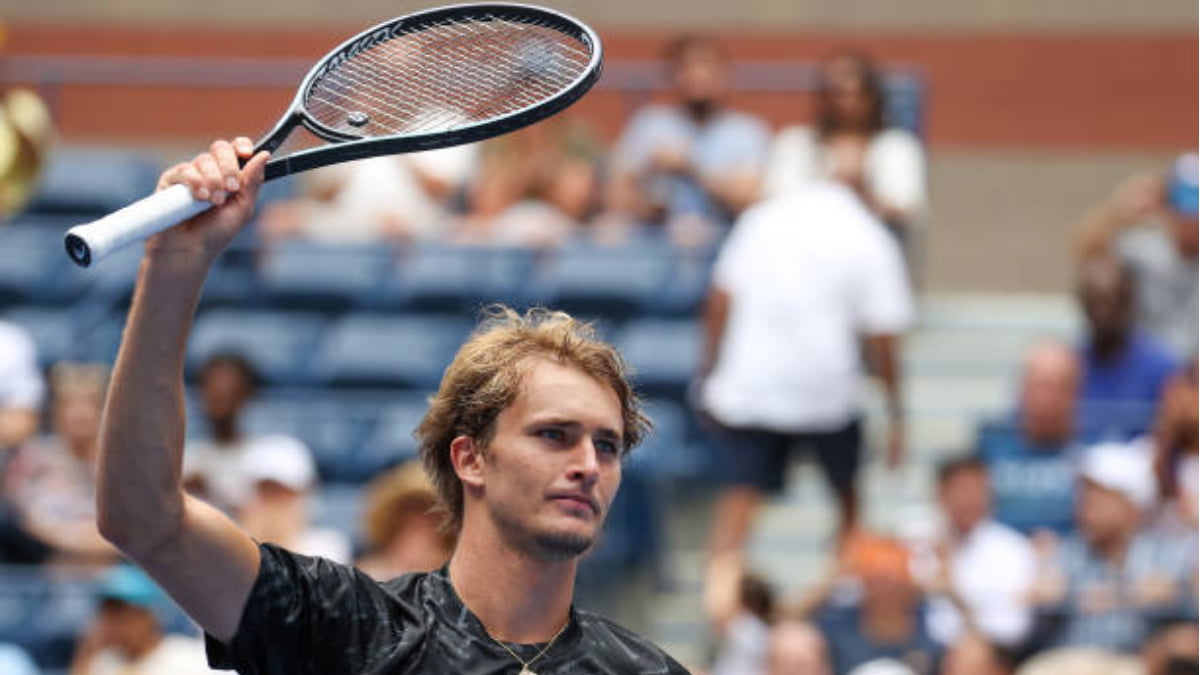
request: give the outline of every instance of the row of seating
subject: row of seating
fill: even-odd
[[[236,352],[253,361],[269,385],[328,385],[336,387],[434,387],[456,351],[474,327],[476,319],[457,315],[396,314],[351,312],[332,318],[316,312],[215,308],[199,313],[189,347],[187,364],[191,374],[208,358],[220,352]],[[678,396],[694,374],[699,357],[701,334],[693,318],[635,318],[620,324],[602,321],[597,324],[603,336],[615,343],[632,366],[639,386],[649,393]],[[70,312],[43,306],[22,306],[0,313],[0,317],[26,328],[37,345],[41,362],[47,366],[61,360],[113,361],[126,318],[122,312]]]
[[[460,311],[497,301],[520,306],[544,304],[579,312],[618,316],[641,314],[681,315],[694,313],[705,296],[713,250],[680,250],[652,232],[620,245],[601,245],[582,240],[548,251],[457,246],[435,243],[404,246],[374,245],[333,246],[295,241],[264,249],[250,232],[220,261],[210,277],[205,296],[206,303],[338,311],[356,307],[380,310]],[[62,235],[75,221],[58,216],[28,216],[0,230],[0,301],[51,304],[83,300],[117,304],[127,298],[138,269],[140,246],[131,247],[85,271],[74,268],[63,253]]]

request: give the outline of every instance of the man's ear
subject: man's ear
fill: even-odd
[[[465,435],[456,437],[450,444],[450,459],[455,472],[466,488],[480,488],[484,485],[483,466],[485,460],[482,446],[473,438]]]

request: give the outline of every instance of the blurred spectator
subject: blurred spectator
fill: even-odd
[[[1175,360],[1168,350],[1154,339],[1135,328],[1133,321],[1133,279],[1128,266],[1114,258],[1094,258],[1083,263],[1079,273],[1078,296],[1087,321],[1088,331],[1081,353],[1083,372],[1082,398],[1085,404],[1101,406],[1100,410],[1117,405],[1153,411],[1167,381],[1177,367]],[[1146,414],[1145,423],[1128,429],[1131,435],[1143,434],[1151,421]]]
[[[15,644],[0,643],[0,673],[7,675],[38,675],[40,671],[25,650]]]
[[[920,141],[907,131],[888,127],[885,117],[885,93],[881,76],[872,61],[862,54],[845,50],[829,58],[821,66],[814,126],[791,126],[780,131],[773,142],[766,170],[764,193],[769,197],[789,194],[802,184],[815,180],[831,179],[842,182],[854,189],[877,216],[903,239],[911,226],[917,222],[927,207],[926,160]]]
[[[479,170],[467,193],[468,212],[454,221],[449,236],[458,243],[532,247],[539,248],[561,245],[577,233],[596,211],[598,200],[598,177],[596,168],[601,151],[586,128],[551,121],[529,127],[521,132],[485,143]]]
[[[38,416],[44,394],[44,385],[38,363],[35,344],[20,326],[0,320],[0,451],[13,448],[34,435],[38,428]]]
[[[976,457],[950,459],[938,469],[938,501],[945,524],[941,539],[934,545],[940,549],[935,563],[949,568],[932,574],[948,574],[948,581],[957,597],[968,607],[974,629],[991,641],[1009,648],[1019,647],[1029,630],[1033,618],[1026,599],[1036,576],[1036,557],[1029,541],[1014,530],[993,520],[991,514],[992,489],[986,466]],[[929,633],[944,645],[956,644],[965,634],[969,626],[952,602],[941,596],[930,600]]]
[[[54,126],[48,106],[37,93],[29,89],[13,88],[3,92],[4,86],[0,85],[0,173],[0,224],[23,209],[37,186],[38,179],[55,134]],[[0,34],[0,44],[4,40]]]
[[[1108,200],[1091,211],[1076,230],[1076,253],[1083,260],[1115,254],[1131,266],[1135,280],[1137,319],[1139,326],[1168,346],[1180,360],[1188,360],[1197,354],[1199,318],[1197,285],[1197,252],[1198,248],[1197,189],[1198,159],[1194,153],[1179,156],[1167,174],[1140,175],[1129,179]]]
[[[810,623],[790,619],[782,621],[773,627],[769,642],[767,675],[834,675],[829,659],[827,644],[821,632]]]
[[[763,577],[746,570],[741,557],[736,554],[726,554],[719,561],[721,579],[717,585],[721,592],[706,597],[709,614],[715,617],[714,628],[719,642],[718,653],[710,675],[761,675],[767,666],[771,622],[774,609],[774,591]]]
[[[792,195],[759,204],[742,215],[718,256],[705,318],[705,346],[700,369],[699,402],[717,424],[715,432],[724,489],[718,498],[710,542],[713,556],[741,549],[764,496],[782,491],[792,446],[811,445],[840,505],[840,533],[850,532],[858,518],[856,481],[862,453],[861,354],[865,351],[882,383],[889,414],[887,463],[895,468],[902,459],[903,424],[898,351],[899,336],[911,322],[912,304],[897,244],[846,187],[832,183],[809,184]]]
[[[446,563],[454,549],[455,535],[442,529],[434,490],[420,463],[410,462],[397,467],[373,479],[366,491],[364,521],[367,552],[355,565],[377,580],[383,581],[411,572],[435,570]]]
[[[53,562],[72,563],[108,562],[116,558],[115,549],[99,535],[96,525],[96,456],[100,422],[108,381],[108,368],[100,364],[63,363],[55,365],[51,373],[51,414],[53,435],[25,442],[15,454],[4,478],[4,495],[15,511],[16,525],[37,544],[25,549],[30,557],[21,561],[31,562],[41,557]]]
[[[1019,668],[1016,675],[1144,675],[1141,666],[1133,656],[1115,654],[1103,648],[1088,648],[1056,649],[1036,654]]]
[[[1073,350],[1065,344],[1047,341],[1032,347],[1026,355],[1016,418],[994,427],[982,427],[977,444],[978,453],[988,468],[992,482],[995,516],[998,521],[1029,536],[1043,530],[1064,534],[1072,529],[1074,521],[1076,458],[1080,447],[1076,439],[1076,413],[1081,374],[1079,360]]]
[[[188,442],[183,471],[188,490],[231,514],[235,513],[252,496],[254,485],[243,464],[245,456],[258,445],[289,444],[299,443],[295,439],[281,435],[249,436],[241,430],[241,415],[258,390],[260,378],[252,364],[241,355],[222,352],[211,357],[200,368],[198,379],[203,412],[207,426],[208,440]]]
[[[258,541],[276,544],[303,555],[316,556],[348,565],[353,561],[352,543],[344,533],[330,529],[312,527],[309,516],[309,498],[315,487],[316,466],[308,450],[301,442],[283,437],[274,437],[270,443],[257,443],[246,452],[241,467],[253,487],[250,498],[237,511],[237,520],[248,533]]]
[[[1200,389],[1197,376],[1197,366],[1194,361],[1187,369],[1177,375],[1168,383],[1163,396],[1152,438],[1156,476],[1160,495],[1176,508],[1168,514],[1168,520],[1176,522],[1186,530],[1196,531],[1200,517],[1200,473],[1198,427],[1200,423]]]
[[[69,675],[205,675],[216,672],[208,669],[203,643],[197,639],[165,633],[158,613],[169,601],[153,582],[139,570],[123,564],[110,571],[100,590],[100,602],[96,615],[79,640]]]
[[[815,612],[815,619],[828,644],[834,673],[847,673],[858,667],[880,659],[897,660],[917,675],[932,675],[938,672],[942,649],[927,632],[922,603],[922,590],[912,575],[910,553],[903,543],[894,539],[859,533],[846,540],[841,550],[837,573],[841,576],[828,580],[804,601],[801,611],[805,614]],[[844,586],[847,581],[853,585],[848,589]],[[846,590],[852,591],[848,598]]]
[[[613,173],[609,196],[609,208],[639,223],[666,225],[683,230],[697,222],[699,227],[729,224],[742,210],[759,198],[761,173],[769,138],[767,124],[755,117],[726,108],[729,63],[726,55],[712,39],[688,35],[671,42],[664,56],[671,80],[673,102],[648,106],[636,112],[612,152]]]
[[[389,240],[401,242],[440,236],[451,197],[464,186],[474,170],[477,150],[473,144],[423,152],[371,158],[327,167],[304,174],[301,180],[303,195],[296,199],[268,205],[261,215],[261,233],[264,239],[272,241],[296,237],[326,243],[366,243]]]
[[[1082,486],[1078,510],[1078,532],[1067,539],[1044,560],[1033,598],[1047,615],[1047,628],[1038,635],[1057,647],[1097,647],[1131,653],[1141,648],[1157,620],[1195,613],[1195,594],[1184,590],[1196,566],[1195,542],[1162,537],[1143,529],[1144,518],[1155,501],[1155,483],[1149,458],[1135,447],[1123,444],[1107,443],[1088,448],[1080,467]]]

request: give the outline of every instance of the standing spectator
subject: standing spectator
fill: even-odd
[[[1194,542],[1162,537],[1143,529],[1144,519],[1155,500],[1155,484],[1150,460],[1135,447],[1108,442],[1088,449],[1081,464],[1082,486],[1078,510],[1078,532],[1064,541],[1044,564],[1033,596],[1057,629],[1048,629],[1039,635],[1058,647],[1096,647],[1133,653],[1144,644],[1155,622],[1195,612],[1195,594],[1183,592],[1188,577],[1195,571],[1196,557]]]
[[[1200,170],[1195,153],[1179,156],[1167,174],[1138,175],[1128,180],[1107,200],[1096,208],[1077,226],[1076,249],[1079,258],[1085,260],[1114,254],[1131,266],[1135,279],[1137,319],[1139,326],[1168,345],[1179,360],[1187,360],[1196,355],[1200,320],[1197,289],[1198,207],[1197,175]]]
[[[40,559],[61,563],[107,563],[115,558],[116,550],[101,537],[96,526],[96,458],[100,424],[108,378],[108,368],[99,364],[63,363],[55,366],[51,373],[53,435],[25,442],[15,454],[4,478],[4,495],[15,511],[16,526],[31,540],[23,547],[26,563]]]
[[[134,568],[122,565],[111,570],[100,589],[100,604],[96,615],[79,640],[69,675],[217,675],[207,667],[203,644],[200,640],[164,633],[159,613],[169,601],[148,577]]]
[[[436,494],[432,485],[419,463],[411,462],[395,468],[373,479],[367,489],[364,522],[367,550],[355,565],[378,581],[385,581],[410,572],[427,572],[440,568],[453,552],[455,536],[440,526],[442,516],[438,511]]]
[[[885,94],[881,76],[872,61],[864,55],[844,50],[826,60],[820,69],[815,124],[811,126],[791,126],[780,131],[773,142],[765,176],[765,193],[768,197],[789,193],[804,183],[814,180],[831,179],[842,182],[853,188],[876,215],[904,240],[911,226],[917,222],[927,207],[925,155],[919,140],[904,129],[888,127],[884,112]]]
[[[992,489],[986,466],[978,457],[952,459],[942,464],[938,471],[938,501],[945,523],[943,537],[935,546],[943,548],[937,564],[948,566],[948,579],[954,593],[969,608],[974,628],[988,640],[1008,648],[1019,647],[1028,632],[1033,618],[1026,601],[1036,575],[1036,557],[1029,541],[1014,530],[995,521],[991,515]],[[966,623],[954,604],[945,598],[935,598],[930,602],[929,631],[943,645],[953,645],[965,636]]]
[[[810,184],[792,196],[766,201],[743,214],[718,256],[705,318],[705,348],[700,371],[702,405],[718,426],[716,434],[725,485],[718,499],[710,541],[712,556],[741,550],[764,496],[782,491],[790,451],[801,444],[811,446],[840,505],[840,533],[849,533],[857,523],[858,505],[856,482],[862,451],[861,386],[863,346],[882,382],[889,415],[887,463],[895,468],[903,454],[903,423],[898,350],[899,337],[912,320],[912,303],[897,244],[847,187],[832,183]]]
[[[609,201],[610,208],[639,222],[684,227],[691,221],[725,226],[759,197],[762,166],[769,138],[767,126],[761,119],[726,108],[729,60],[717,44],[706,37],[689,36],[677,39],[668,46],[665,58],[673,87],[673,103],[649,106],[636,112],[613,151],[613,176]]]
[[[44,386],[37,359],[36,346],[25,331],[14,324],[0,320],[0,451],[11,449],[33,436],[38,430],[38,415],[44,394]]]
[[[223,352],[210,357],[199,370],[199,387],[209,440],[188,443],[183,472],[188,490],[231,514],[237,512],[251,497],[254,491],[254,482],[244,466],[245,457],[258,445],[289,444],[299,443],[296,439],[281,435],[250,436],[241,429],[241,417],[246,407],[256,394],[260,379],[253,365],[241,355]]]
[[[316,468],[308,449],[298,441],[285,437],[272,437],[269,442],[259,441],[245,453],[241,467],[253,487],[250,498],[242,504],[237,513],[239,524],[258,541],[275,544],[304,555],[319,557],[345,564],[353,562],[352,544],[346,534],[335,530],[312,527],[309,516],[309,498],[315,487]]]
[[[1026,355],[1018,409],[1015,419],[982,428],[977,443],[977,451],[988,468],[993,488],[995,516],[998,521],[1028,535],[1046,531],[1064,535],[1073,528],[1076,463],[1078,452],[1076,409],[1081,376],[1079,360],[1073,349],[1062,343],[1046,341],[1032,347]]]
[[[1083,263],[1079,274],[1078,295],[1088,326],[1088,332],[1081,350],[1083,373],[1082,401],[1093,412],[1119,415],[1128,427],[1122,430],[1126,436],[1136,436],[1146,432],[1165,385],[1178,366],[1170,352],[1153,338],[1143,333],[1134,326],[1133,306],[1134,298],[1133,278],[1127,265],[1113,258],[1094,258]]]
[[[833,675],[834,671],[829,663],[828,647],[822,633],[811,623],[789,619],[779,622],[771,631],[768,653],[767,675]]]

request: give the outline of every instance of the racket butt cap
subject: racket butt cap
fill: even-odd
[[[85,240],[77,235],[73,234],[67,234],[64,239],[64,243],[66,251],[71,260],[81,267],[85,268],[89,267],[92,261],[92,257],[90,248]]]

